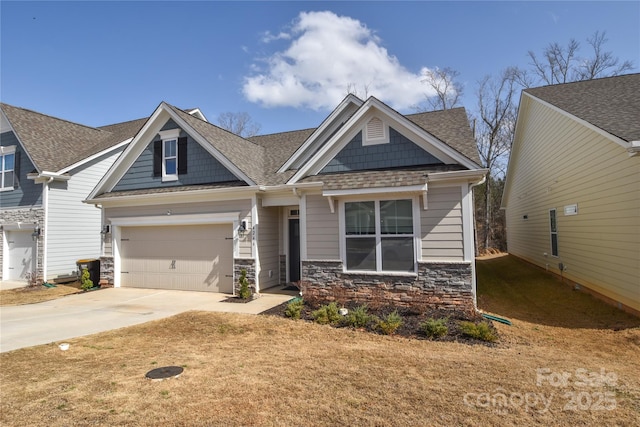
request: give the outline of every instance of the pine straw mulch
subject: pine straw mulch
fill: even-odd
[[[482,344],[491,346],[497,344],[472,338],[462,333],[459,322],[470,321],[476,323],[486,322],[495,336],[500,337],[492,322],[484,320],[478,312],[472,314],[459,311],[449,310],[427,309],[418,311],[407,308],[388,306],[371,307],[367,306],[367,313],[382,319],[394,311],[402,317],[402,324],[393,335],[415,339],[427,339],[445,342],[460,342],[470,344]],[[429,338],[421,330],[421,324],[430,319],[444,319],[448,330],[447,334],[438,338]],[[383,334],[376,326],[375,322],[369,322],[365,328],[353,328],[342,322],[332,326],[339,328],[356,329],[360,331],[365,331],[378,334]],[[314,322],[313,312],[319,308],[319,304],[311,305],[306,303],[301,313],[301,319],[305,321]],[[288,318],[285,313],[288,303],[283,303],[262,313],[264,315],[273,315]],[[363,304],[356,302],[347,302],[338,306],[342,308],[346,308],[350,311]]]

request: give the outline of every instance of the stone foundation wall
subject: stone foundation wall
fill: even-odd
[[[43,239],[44,227],[44,210],[40,207],[36,208],[10,209],[0,211],[0,225],[21,223],[27,229],[33,231],[36,223],[40,227],[41,233],[37,243],[37,256],[36,269],[37,281],[41,283],[44,281],[43,272],[43,265],[44,243]],[[0,235],[0,280],[3,280],[2,273],[4,262],[4,256],[3,252],[4,244],[4,231]]]
[[[114,286],[114,261],[113,257],[109,256],[100,256],[100,279],[99,284],[101,288],[108,288]]]
[[[238,295],[239,285],[239,279],[243,270],[247,270],[247,278],[249,282],[249,287],[254,294],[255,292],[256,274],[255,263],[255,259],[234,258],[234,284],[235,294]]]
[[[418,275],[403,275],[369,274],[343,272],[343,264],[339,261],[302,261],[301,292],[305,300],[313,304],[323,304],[333,301],[341,303],[350,302],[365,303],[371,307],[375,307],[393,305],[423,312],[429,309],[440,309],[472,314],[475,311],[472,286],[472,265],[468,263],[418,263]]]

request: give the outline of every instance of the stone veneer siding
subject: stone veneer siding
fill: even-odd
[[[234,258],[234,284],[235,294],[237,294],[239,290],[239,280],[241,273],[243,269],[247,271],[247,278],[249,282],[249,287],[254,295],[255,294],[256,272],[254,259],[240,258]]]
[[[101,288],[109,288],[114,286],[114,258],[110,256],[100,256],[100,279],[99,284]]]
[[[40,228],[41,234],[37,244],[37,260],[36,267],[37,282],[44,282],[43,273],[43,265],[44,243],[43,237],[45,232],[44,225],[44,209],[39,207],[35,208],[9,209],[0,211],[0,225],[7,224],[24,223],[30,230],[36,222]],[[0,258],[0,280],[3,280],[2,274],[4,259],[3,249],[4,247],[4,233],[0,233]]]
[[[421,312],[431,309],[449,310],[470,315],[475,311],[472,284],[472,265],[468,263],[446,263],[418,262],[418,275],[389,275],[375,273],[369,274],[344,272],[342,261],[302,261],[302,272],[301,289],[304,299],[312,304],[323,304],[333,301],[340,303],[355,302],[373,307],[390,306],[404,307]]]

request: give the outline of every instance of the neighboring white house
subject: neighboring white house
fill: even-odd
[[[640,74],[627,75],[523,90],[502,204],[506,212],[508,252],[557,274],[636,314],[640,313]]]
[[[50,280],[58,276],[72,274],[77,270],[76,261],[85,258],[99,258],[101,251],[101,210],[82,202],[123,150],[127,144],[144,123],[144,119],[98,128],[84,126],[25,109],[4,104],[0,105],[0,225],[2,240],[0,246],[0,281],[26,281],[29,275],[36,274],[40,280]]]
[[[87,199],[88,203],[102,206],[104,223],[111,231],[104,239],[103,280],[119,286],[198,290],[232,293],[239,274],[245,269],[255,293],[286,282],[298,282],[306,299],[367,301],[372,303],[439,307],[473,311],[475,304],[475,279],[472,187],[484,180],[486,170],[482,169],[464,108],[404,116],[373,97],[365,101],[349,94],[317,129],[301,130],[243,139],[166,103],[161,103]]]

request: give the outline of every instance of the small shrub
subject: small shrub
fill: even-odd
[[[398,314],[397,310],[395,310],[383,318],[377,320],[377,327],[381,330],[383,334],[388,335],[392,335],[403,323],[402,317]]]
[[[342,317],[339,313],[339,309],[336,303],[334,302],[322,306],[313,312],[312,316],[315,322],[321,324],[331,324],[333,325],[339,323]]]
[[[433,339],[441,337],[447,335],[448,331],[448,327],[446,326],[447,318],[436,319],[430,318],[420,324],[419,328],[426,336]]]
[[[356,328],[361,328],[366,327],[368,323],[375,319],[375,316],[368,313],[368,308],[366,304],[363,304],[349,311],[343,320],[346,325]]]
[[[241,274],[239,280],[239,285],[240,285],[238,294],[239,298],[243,299],[247,299],[251,297],[251,292],[249,288],[249,283],[247,277],[247,273],[246,269],[242,269]]]
[[[489,342],[493,342],[497,340],[497,337],[491,329],[489,324],[483,321],[477,324],[472,322],[464,321],[460,323],[460,328],[462,333],[467,336],[484,341]]]
[[[81,289],[86,290],[90,289],[94,287],[94,283],[93,282],[90,278],[90,274],[88,270],[86,268],[82,270],[81,281]]]
[[[301,315],[302,308],[304,307],[304,302],[301,298],[297,298],[287,304],[285,311],[285,315],[290,318],[295,319],[300,319]]]
[[[28,272],[25,277],[26,277],[28,287],[36,287],[40,285],[41,283],[38,279],[37,273],[35,271],[33,272]]]

